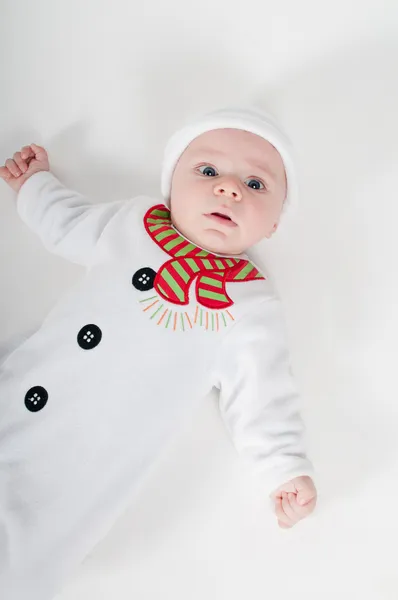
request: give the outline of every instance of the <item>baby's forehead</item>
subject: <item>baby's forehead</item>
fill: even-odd
[[[238,129],[214,129],[201,134],[190,143],[186,150],[187,158],[195,155],[227,157],[242,159],[257,163],[265,163],[271,166],[275,170],[282,170],[284,173],[284,165],[281,156],[275,147],[266,139],[251,132]]]

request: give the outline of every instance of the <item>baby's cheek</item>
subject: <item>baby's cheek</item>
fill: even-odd
[[[246,231],[249,237],[253,239],[253,243],[265,237],[273,225],[273,215],[262,206],[252,206],[250,211],[247,212],[246,219]],[[251,244],[251,239],[247,241]]]

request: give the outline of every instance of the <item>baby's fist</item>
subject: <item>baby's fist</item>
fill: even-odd
[[[283,528],[288,528],[292,527],[298,522],[312,513],[315,507],[317,498],[317,492],[314,484],[312,480],[309,476],[302,476],[293,479],[284,484],[271,494],[271,497],[275,503],[275,511],[278,521],[279,526]]]
[[[0,176],[17,194],[25,181],[35,173],[42,171],[49,171],[49,164],[48,155],[45,149],[35,144],[21,148],[21,151],[14,154],[12,159],[7,159],[4,166],[0,167]]]

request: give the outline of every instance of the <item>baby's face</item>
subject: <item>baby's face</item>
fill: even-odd
[[[176,228],[193,243],[207,250],[220,254],[240,254],[265,237],[270,237],[278,225],[286,193],[286,182],[284,166],[280,155],[273,145],[262,138],[249,132],[235,129],[219,129],[207,132],[194,139],[181,156],[174,171],[171,189],[171,210],[172,220]]]

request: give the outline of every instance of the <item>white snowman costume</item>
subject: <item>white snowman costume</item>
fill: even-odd
[[[220,411],[239,453],[261,474],[266,494],[293,477],[312,473],[312,467],[305,454],[298,393],[292,380],[281,306],[269,282],[245,257],[218,257],[192,245],[173,228],[167,206],[147,197],[96,205],[63,186],[53,174],[41,171],[28,179],[19,192],[16,206],[23,221],[39,235],[47,249],[87,268],[87,275],[48,315],[40,329],[9,355],[0,367],[0,596],[2,600],[51,600],[71,574],[127,506],[135,490],[164,447],[213,386],[219,390]]]

